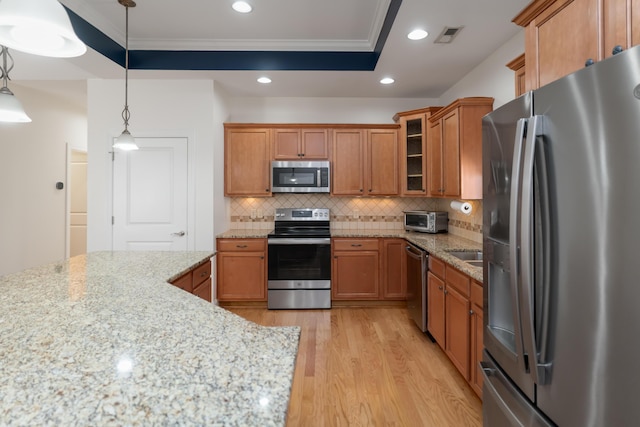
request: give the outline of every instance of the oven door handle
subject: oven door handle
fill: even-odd
[[[330,244],[330,238],[271,238],[267,240],[269,245],[303,245],[322,244],[326,244],[326,245]]]

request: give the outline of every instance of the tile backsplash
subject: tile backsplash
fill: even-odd
[[[232,198],[230,206],[231,214],[231,228],[236,229],[273,229],[275,209],[283,207],[300,208],[329,208],[331,213],[331,225],[332,229],[352,230],[403,229],[403,212],[407,210],[433,210],[447,211],[449,215],[449,233],[478,242],[482,242],[482,201],[478,200],[469,201],[473,208],[472,213],[467,215],[450,208],[451,199],[386,197],[364,198],[333,197],[320,194],[277,194],[272,197],[264,198]]]

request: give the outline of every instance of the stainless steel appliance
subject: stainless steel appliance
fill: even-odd
[[[405,230],[417,231],[427,233],[433,233],[448,232],[448,213],[439,211],[404,211],[404,224]]]
[[[271,188],[273,193],[329,193],[330,189],[330,161],[273,161],[271,171]]]
[[[275,215],[275,230],[268,235],[268,309],[312,309],[331,308],[331,250],[329,209],[289,208],[277,208]]]
[[[640,47],[635,47],[520,97],[483,118],[484,299],[484,426],[636,426],[640,418],[637,391],[640,380],[640,341],[632,336],[640,321],[637,257],[640,238],[640,198],[636,192],[640,177]]]
[[[405,249],[407,258],[407,307],[410,316],[421,330],[427,333],[427,282],[428,260],[429,256],[427,252],[410,243],[408,243]]]

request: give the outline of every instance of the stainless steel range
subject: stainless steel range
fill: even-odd
[[[275,230],[268,235],[268,309],[320,309],[331,308],[331,250],[329,209],[289,208],[277,208],[275,215]]]

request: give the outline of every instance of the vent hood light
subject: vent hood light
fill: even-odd
[[[427,37],[428,36],[428,32],[424,30],[420,29],[416,29],[412,31],[406,36],[411,40],[421,40]]]
[[[386,85],[394,83],[395,81],[394,79],[389,77],[386,77],[382,79],[381,78],[380,83]]]

